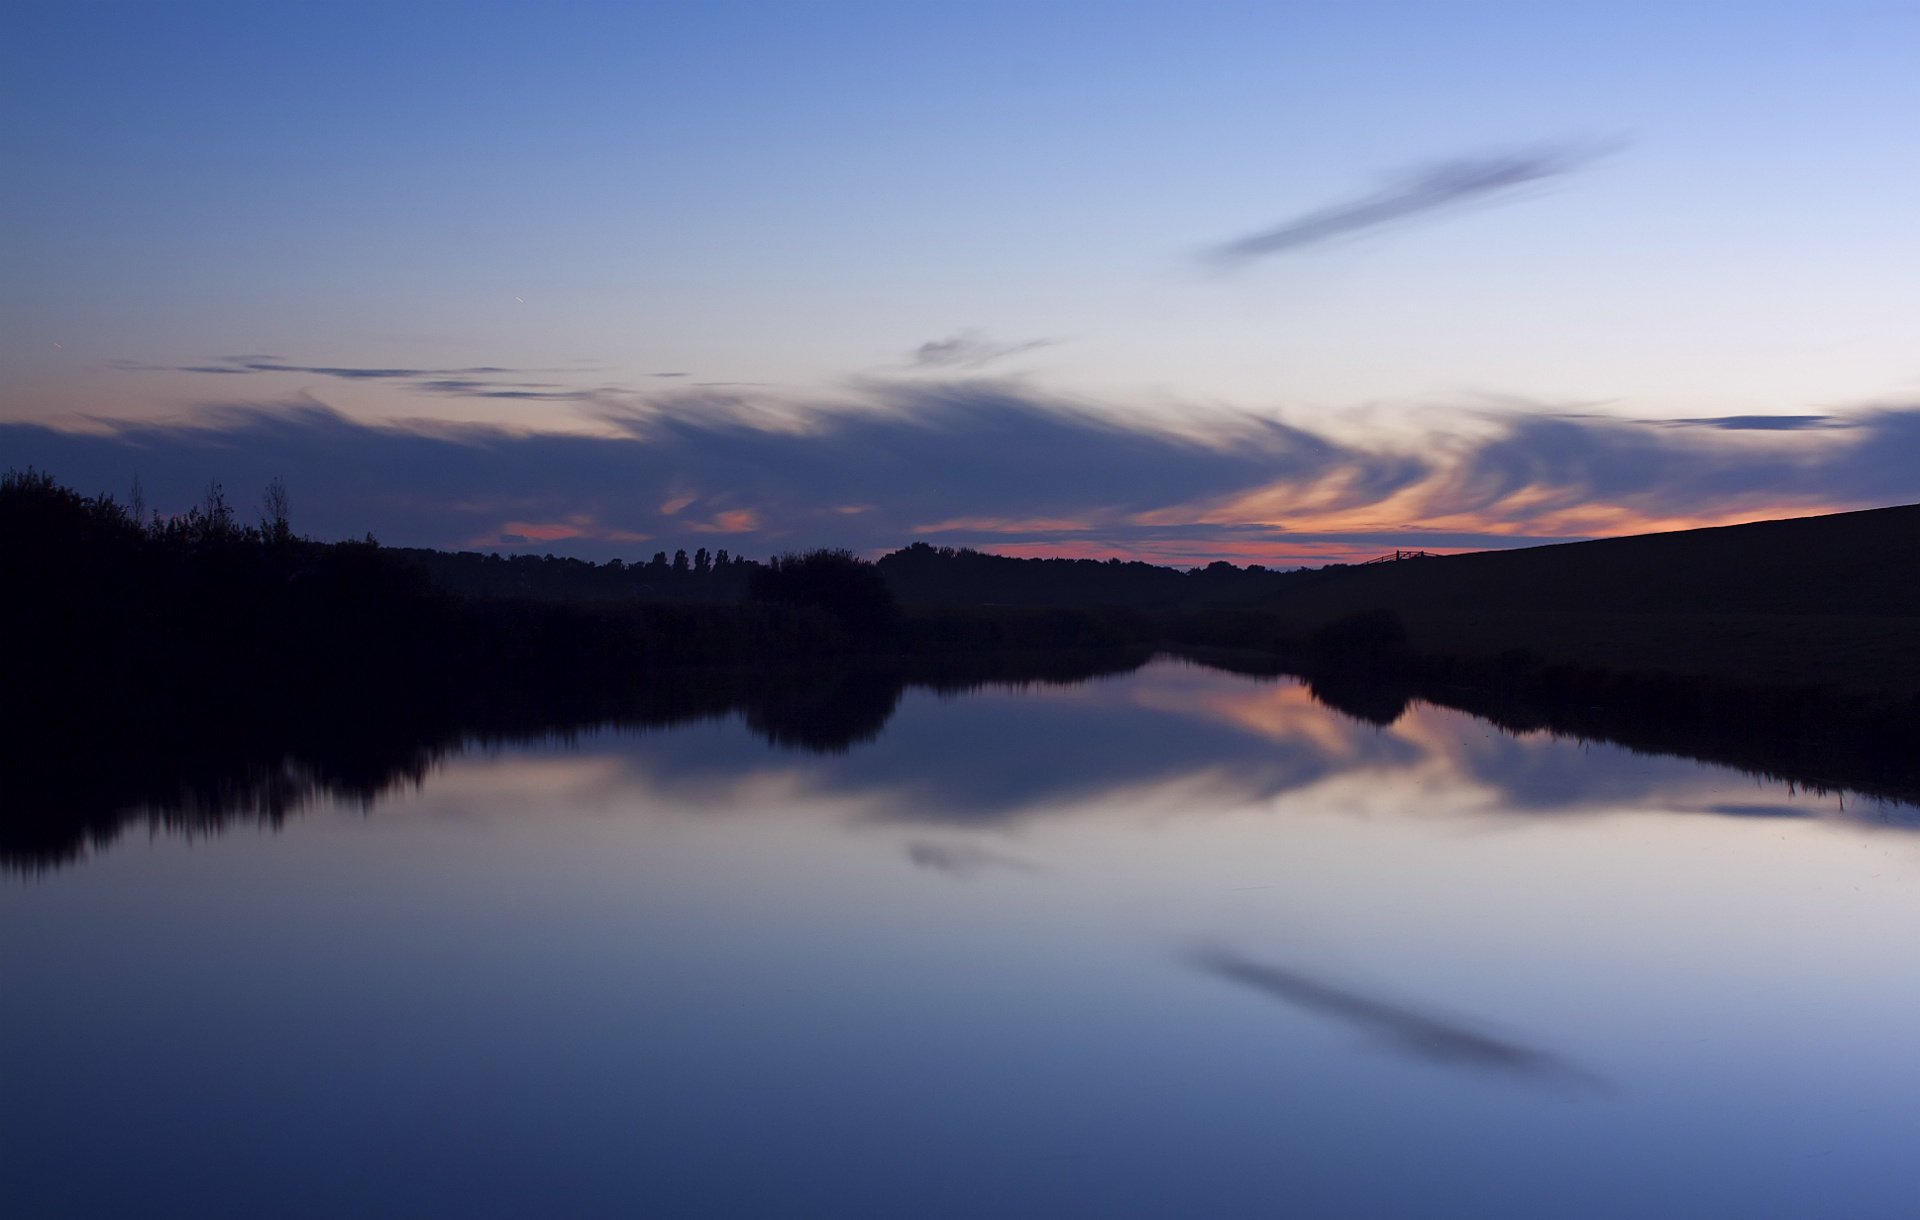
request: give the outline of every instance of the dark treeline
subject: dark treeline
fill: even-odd
[[[723,604],[638,599],[465,596],[435,586],[424,570],[371,540],[325,543],[299,537],[288,525],[285,488],[270,487],[257,522],[244,521],[217,485],[195,509],[169,520],[146,516],[139,504],[81,495],[36,472],[0,477],[0,568],[10,579],[0,605],[6,648],[0,655],[0,832],[18,853],[71,850],[71,830],[153,796],[147,779],[121,790],[122,777],[159,775],[192,797],[179,808],[227,807],[217,794],[233,784],[275,806],[296,772],[339,792],[374,791],[425,750],[465,733],[585,724],[641,708],[643,717],[741,710],[784,744],[845,744],[849,698],[809,695],[833,670],[894,666],[883,687],[958,669],[970,678],[1037,675],[1085,652],[1114,664],[1138,628],[1080,611],[1015,609],[902,613],[869,564],[835,551],[740,567],[747,577],[746,601]],[[53,796],[65,787],[82,795],[70,807]]]
[[[62,691],[163,692],[182,699],[209,688],[244,702],[270,704],[278,686],[359,680],[470,685],[496,680],[537,686],[603,683],[613,689],[662,665],[747,663],[851,655],[920,655],[985,649],[1080,648],[1123,643],[1130,631],[1115,618],[1051,610],[903,614],[875,567],[845,552],[819,551],[757,563],[715,556],[680,573],[687,581],[737,585],[738,601],[643,596],[645,576],[621,592],[627,573],[652,570],[551,559],[522,561],[393,550],[371,540],[326,543],[300,537],[287,525],[285,489],[270,487],[258,525],[243,521],[216,484],[203,504],[174,519],[144,519],[138,506],[72,492],[45,475],[27,471],[0,478],[0,568],[13,578],[5,603],[12,638],[35,646],[10,650],[5,662],[10,686],[57,702]],[[526,579],[475,580],[469,589],[441,572],[467,569],[532,572]]]
[[[550,601],[611,601],[656,600],[703,602],[739,602],[747,599],[752,572],[764,565],[721,549],[698,547],[693,551],[656,552],[648,562],[631,562],[615,559],[601,563],[551,555],[448,552],[417,548],[393,548],[390,553],[400,563],[420,569],[437,588],[462,596],[515,598]]]
[[[818,551],[759,563],[712,556],[666,578],[734,593],[643,596],[651,564],[634,567],[393,552],[370,539],[323,544],[290,529],[286,489],[274,484],[247,522],[215,485],[192,511],[167,520],[107,497],[85,497],[31,471],[0,478],[0,628],[0,860],[28,865],[66,860],[137,815],[177,825],[213,824],[248,809],[271,819],[319,793],[367,800],[460,742],[568,731],[610,719],[641,725],[736,711],[776,744],[840,749],[878,731],[905,685],[1081,676],[1137,664],[1155,648],[1199,649],[1236,669],[1304,675],[1329,707],[1374,723],[1391,723],[1414,697],[1466,710],[1513,729],[1543,728],[1721,762],[1797,783],[1920,800],[1920,694],[1900,658],[1914,620],[1868,619],[1764,614],[1706,624],[1744,647],[1749,667],[1701,671],[1672,611],[1620,617],[1635,651],[1580,655],[1564,642],[1574,615],[1530,619],[1532,648],[1458,644],[1419,616],[1435,596],[1357,612],[1381,589],[1461,572],[1563,562],[1553,556],[1277,574],[1222,565],[1189,573],[1143,565],[1009,559],[916,545],[872,565],[844,552]],[[1879,649],[1789,681],[1786,661],[1829,639]],[[430,567],[431,563],[490,573],[465,587]],[[1467,621],[1504,624],[1493,597]],[[1877,529],[1899,515],[1860,516]],[[523,585],[493,573],[532,572]]]
[[[918,542],[880,558],[875,565],[887,588],[902,605],[1115,608],[1150,610],[1253,603],[1278,596],[1343,570],[1345,565],[1283,571],[1256,564],[1240,567],[1221,561],[1191,571],[1134,561],[1051,558],[1025,559]],[[658,551],[646,563],[615,559],[601,563],[551,555],[452,552],[395,547],[392,557],[425,573],[436,587],[459,595],[558,601],[631,601],[741,602],[750,598],[754,573],[767,565],[723,550]]]
[[[993,604],[1023,606],[1121,607],[1145,610],[1252,604],[1322,580],[1344,569],[1345,564],[1319,569],[1272,570],[1257,564],[1241,568],[1222,560],[1191,571],[1134,561],[1057,558],[1022,559],[918,542],[880,558],[876,566],[901,603],[916,605]]]

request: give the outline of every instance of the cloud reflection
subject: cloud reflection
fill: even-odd
[[[1479,1031],[1433,1013],[1368,995],[1291,968],[1255,960],[1217,945],[1191,949],[1183,959],[1195,969],[1313,1013],[1347,1024],[1399,1053],[1451,1067],[1522,1078],[1538,1083],[1591,1090],[1604,1087],[1600,1079],[1551,1053]]]
[[[770,754],[748,737],[665,734],[621,738],[610,744],[628,754],[639,783],[708,804],[725,803],[736,787],[778,772],[818,797],[858,801],[867,819],[902,828],[936,850],[911,858],[918,867],[940,868],[943,849],[970,836],[998,837],[1014,825],[1117,808],[1183,810],[1196,801],[1242,807],[1273,806],[1314,792],[1419,794],[1427,810],[1474,818],[1606,816],[1633,809],[1753,818],[1757,807],[1752,780],[1728,769],[1545,733],[1511,735],[1463,713],[1418,703],[1388,729],[1331,710],[1297,680],[1251,678],[1164,659],[1128,675],[1023,691],[980,690],[958,700],[909,691],[865,744],[828,754]],[[1808,801],[1797,805],[1780,801],[1772,816],[1887,818],[1879,804]],[[956,873],[977,862],[954,859]]]

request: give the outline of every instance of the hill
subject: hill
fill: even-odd
[[[1395,611],[1406,625],[1409,645],[1417,651],[1472,657],[1524,650],[1543,660],[1607,668],[1700,674],[1778,685],[1822,685],[1850,691],[1920,692],[1920,583],[1912,567],[1920,552],[1920,505],[1361,566],[1289,590],[1265,603],[1279,632],[1302,635],[1336,619],[1377,609]]]

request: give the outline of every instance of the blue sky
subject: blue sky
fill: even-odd
[[[1400,537],[1479,545],[1920,498],[1920,484],[1853,470],[1920,399],[1920,249],[1911,221],[1920,193],[1920,5],[1118,5],[8,5],[1,56],[0,459],[115,491],[137,472],[161,503],[183,504],[211,476],[242,486],[286,462],[260,434],[309,427],[298,495],[321,525],[417,543],[511,545],[511,522],[549,526],[539,544],[609,555],[680,530],[684,494],[708,528],[730,511],[747,554],[818,540],[879,547],[919,534],[1016,550],[1304,559]],[[969,468],[928,471],[912,512],[862,465],[849,412],[948,437]],[[1180,476],[1157,486],[1130,457],[1065,478],[1075,497],[1034,494],[1046,477],[968,432],[984,419],[999,441],[1076,462],[1064,423],[1163,447]],[[1507,495],[1462,495],[1463,478],[1572,415],[1591,451],[1529,450]],[[1265,475],[1243,469],[1248,419],[1311,435],[1321,468],[1291,447]],[[1651,447],[1665,482],[1641,487],[1565,467]],[[1420,185],[1511,162],[1547,169],[1437,203]],[[551,464],[549,433],[595,441],[606,487]],[[382,445],[413,454],[378,486],[322,457],[332,443],[342,464]],[[1668,427],[1643,421],[1816,415],[1819,428]],[[1223,265],[1222,248],[1281,229],[1311,238]],[[473,487],[447,485],[464,445],[499,457]],[[759,428],[751,459],[686,439]],[[1406,481],[1351,480],[1407,460]],[[1199,472],[1196,452],[1221,455],[1218,484]],[[1687,482],[1705,467],[1752,477]]]

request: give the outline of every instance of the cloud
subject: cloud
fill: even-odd
[[[1196,969],[1283,1002],[1347,1024],[1399,1053],[1449,1066],[1526,1078],[1537,1082],[1593,1088],[1600,1084],[1597,1078],[1550,1053],[1480,1031],[1415,1007],[1378,998],[1289,968],[1256,961],[1224,948],[1210,947],[1192,950],[1184,960]]]
[[[1654,421],[1677,427],[1699,427],[1733,431],[1795,431],[1846,427],[1847,423],[1828,415],[1736,415],[1717,417],[1676,419],[1667,421]]]
[[[976,368],[1001,359],[1056,343],[1054,339],[1038,339],[1021,342],[993,341],[977,330],[963,330],[943,339],[926,341],[913,351],[910,362],[915,368]]]
[[[634,553],[624,542],[644,535],[667,547],[711,533],[747,556],[808,544],[887,549],[919,538],[1017,553],[1144,557],[1164,562],[1318,563],[1367,558],[1395,548],[1470,549],[1920,500],[1920,408],[1884,408],[1827,416],[1820,428],[1738,427],[1512,411],[1451,417],[1427,430],[1363,442],[1249,413],[1196,410],[1184,419],[1147,420],[1004,381],[943,379],[868,382],[829,402],[749,388],[704,388],[580,399],[600,435],[535,433],[471,424],[361,422],[313,401],[209,409],[182,423],[93,420],[85,433],[25,423],[0,424],[0,448],[10,464],[41,466],[85,492],[123,492],[137,473],[157,507],[183,509],[212,476],[239,490],[285,475],[300,498],[299,528],[323,537],[356,537],[370,530],[391,543],[456,547],[507,533],[539,541],[508,524],[587,521],[552,549],[597,558]],[[447,391],[569,396],[558,388],[486,389],[486,377],[446,374]]]
[[[1476,158],[1460,158],[1428,165],[1371,194],[1319,209],[1204,251],[1204,260],[1220,267],[1235,267],[1266,256],[1296,251],[1368,231],[1378,230],[1471,202],[1507,194],[1529,184],[1571,173],[1595,159],[1597,149],[1563,145]]]
[[[447,546],[499,530],[509,521],[566,521],[583,514],[606,527],[566,541],[587,544],[616,530],[669,540],[699,532],[727,533],[744,553],[759,554],[797,544],[835,544],[867,549],[905,544],[914,525],[975,516],[988,507],[1022,518],[1114,522],[1229,489],[1384,465],[1366,478],[1411,481],[1424,473],[1415,463],[1354,452],[1306,430],[1251,416],[1222,416],[1204,436],[1134,425],[1083,406],[984,382],[877,387],[857,401],[826,406],[695,390],[652,399],[643,407],[598,407],[597,421],[613,435],[524,434],[480,425],[376,424],[354,421],[318,403],[221,408],[184,423],[96,421],[100,431],[81,435],[28,424],[0,425],[0,439],[11,461],[37,464],[88,490],[121,491],[137,472],[156,505],[186,504],[210,476],[243,488],[283,474],[302,496],[301,528],[322,536],[356,536],[371,529],[390,542]],[[861,514],[840,511],[849,504],[874,506]]]
[[[1432,519],[1463,515],[1537,521],[1597,506],[1615,506],[1654,520],[1746,506],[1893,503],[1920,496],[1920,473],[1902,467],[1920,456],[1920,409],[1865,411],[1840,424],[1813,430],[1715,426],[1701,419],[1680,430],[1617,419],[1515,413],[1499,417],[1500,433],[1460,450],[1439,479],[1424,491],[1424,508]]]
[[[945,873],[958,878],[971,878],[985,872],[997,870],[1024,873],[1038,872],[1036,865],[1016,857],[969,844],[939,843],[916,840],[906,845],[906,857],[916,867]]]
[[[589,401],[620,387],[576,388],[549,382],[529,382],[523,379],[532,372],[571,372],[576,370],[525,370],[494,366],[482,366],[448,369],[364,366],[335,366],[296,364],[279,357],[238,355],[222,357],[218,363],[193,365],[152,365],[129,361],[112,361],[110,367],[127,371],[165,371],[198,374],[231,375],[292,375],[362,382],[394,382],[418,393],[467,398],[542,401]],[[657,376],[679,376],[683,374],[653,374]]]

